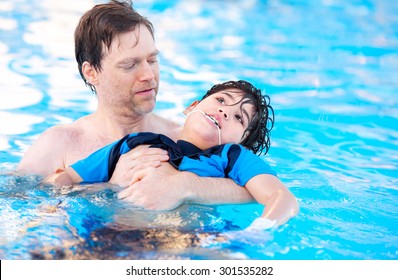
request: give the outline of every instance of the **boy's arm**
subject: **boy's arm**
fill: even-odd
[[[82,179],[79,175],[73,168],[69,167],[64,170],[65,169],[58,169],[55,173],[50,175],[43,180],[43,182],[53,184],[57,186],[67,186],[76,184],[81,183]]]
[[[299,211],[299,205],[295,197],[281,181],[275,176],[267,174],[261,174],[252,178],[246,183],[245,187],[258,202],[266,206],[261,217],[275,222],[274,224],[278,226],[288,221],[292,217],[296,215]]]

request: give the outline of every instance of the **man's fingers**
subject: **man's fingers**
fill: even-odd
[[[139,146],[139,148],[134,149],[130,151],[126,154],[130,158],[134,160],[135,160],[142,157],[157,155],[158,156],[163,156],[168,154],[167,151],[164,150],[159,148],[151,148]]]
[[[130,196],[131,195],[133,190],[132,187],[127,187],[129,188],[124,189],[118,193],[118,199],[124,199]]]
[[[134,190],[132,186],[135,183],[143,179],[148,173],[153,171],[157,166],[155,166],[160,164],[160,162],[154,163],[147,163],[145,168],[141,168],[135,172],[134,172],[133,176],[128,185],[130,185],[128,187],[120,192],[118,196],[119,198],[123,198],[127,196],[131,195],[132,191]]]
[[[155,162],[166,162],[170,159],[169,158],[167,151],[161,149],[155,148],[145,148],[133,152],[133,153],[130,152],[124,155],[126,161],[130,162],[131,166],[131,168],[135,168],[135,167],[146,163]]]
[[[135,165],[144,164],[144,163],[160,161],[158,162],[166,162],[169,160],[169,156],[167,154],[165,155],[150,155],[142,156],[138,158],[134,159]]]
[[[138,181],[142,179],[143,176],[141,172],[139,171],[141,171],[148,168],[155,168],[160,166],[161,162],[159,161],[151,161],[149,162],[143,163],[132,168],[131,170],[131,174],[133,174],[133,177],[130,182],[129,185],[131,185]]]
[[[119,199],[130,202],[134,202],[136,199],[134,194],[135,188],[130,186],[122,190],[118,193],[118,199]]]
[[[144,169],[148,167],[159,167],[161,162],[167,162],[169,158],[167,151],[157,148],[150,148],[147,146],[140,146],[122,155],[117,163],[113,174],[110,180],[110,183],[118,185],[125,187],[132,184],[128,182],[130,182],[135,172]]]

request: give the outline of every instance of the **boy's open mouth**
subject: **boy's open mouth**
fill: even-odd
[[[206,117],[212,121],[219,129],[221,128],[219,123],[215,117],[211,116],[206,114]]]

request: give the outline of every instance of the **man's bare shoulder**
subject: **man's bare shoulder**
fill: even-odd
[[[76,131],[73,125],[61,124],[63,125],[57,125],[49,128],[41,134],[25,153],[18,166],[17,171],[24,173],[38,174],[39,175],[46,176],[54,171],[58,168],[64,168],[65,155],[67,152],[68,147],[72,140],[71,134],[72,136]]]
[[[35,173],[41,175],[46,176],[58,169],[69,165],[71,161],[80,157],[80,155],[83,151],[77,149],[81,143],[85,143],[84,139],[86,134],[84,127],[85,121],[78,120],[69,124],[61,124],[50,127],[41,134],[29,148],[25,153],[18,166],[17,170],[23,173]]]
[[[65,145],[71,142],[75,142],[81,135],[84,131],[81,127],[81,126],[76,123],[72,123],[70,124],[64,124],[56,125],[47,129],[47,130],[43,132],[39,139],[42,138],[42,140],[49,141],[55,144]]]

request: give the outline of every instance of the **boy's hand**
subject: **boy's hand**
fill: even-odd
[[[260,218],[256,218],[246,229],[243,230],[247,231],[256,232],[266,230],[275,227],[276,223],[276,221],[275,220],[271,220],[267,218],[262,217],[258,217]]]
[[[271,229],[275,228],[276,221],[261,217],[259,217],[253,221],[251,225],[246,228],[242,230],[234,231],[229,231],[221,234],[231,241],[243,243],[248,244],[252,244],[259,245],[264,244],[273,239],[272,233]]]

